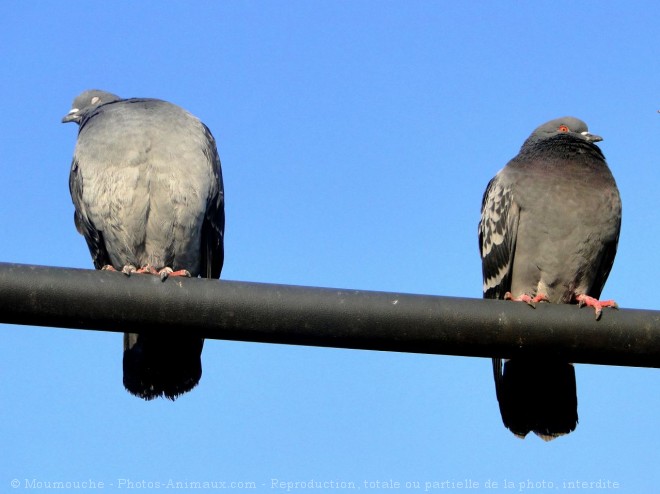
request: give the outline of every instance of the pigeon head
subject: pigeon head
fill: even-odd
[[[97,107],[103,104],[120,100],[121,98],[114,94],[99,90],[86,90],[75,98],[72,105],[72,109],[62,118],[62,123],[73,122],[80,124],[85,116]]]
[[[530,144],[560,135],[569,135],[577,139],[591,143],[602,141],[602,137],[589,133],[588,128],[586,123],[574,117],[569,116],[552,120],[538,127],[530,136],[524,144]]]

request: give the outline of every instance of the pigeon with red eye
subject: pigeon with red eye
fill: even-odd
[[[621,201],[616,183],[596,142],[603,138],[589,133],[586,123],[574,117],[565,117],[542,124],[525,141],[520,151],[489,183],[483,197],[479,229],[479,246],[482,262],[484,298],[522,301],[532,305],[542,302],[588,305],[600,317],[604,307],[617,307],[613,300],[598,301],[613,264],[617,248],[621,223]],[[504,425],[518,436],[523,438],[531,431],[546,440],[574,431],[578,420],[575,376],[573,365],[549,355],[544,358],[516,358],[504,362],[500,358],[493,361],[497,396]]]
[[[70,174],[69,186],[75,209],[74,219],[77,230],[85,237],[95,268],[135,273],[156,274],[163,280],[171,276],[220,277],[224,257],[224,197],[221,168],[215,141],[209,129],[197,118],[179,106],[158,99],[142,98],[123,99],[106,91],[88,90],[79,95],[62,122],[75,122],[79,127]],[[201,377],[201,356],[204,340],[198,336],[185,334],[184,330],[175,334],[141,333],[139,328],[127,328],[124,338],[123,381],[128,392],[147,400],[162,396],[172,400],[196,386]]]

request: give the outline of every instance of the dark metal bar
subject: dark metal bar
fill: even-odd
[[[511,357],[522,354],[560,355],[573,362],[648,367],[660,367],[660,311],[605,309],[601,320],[596,321],[592,309],[563,305],[539,304],[535,310],[522,303],[476,299],[212,280],[171,278],[162,283],[157,276],[135,275],[129,277],[118,273],[0,263],[0,323],[47,326],[110,331],[182,331],[198,333],[206,338],[330,347],[486,357]]]

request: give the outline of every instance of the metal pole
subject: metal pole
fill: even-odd
[[[215,339],[420,353],[509,358],[521,354],[558,355],[572,362],[649,367],[660,367],[660,311],[605,309],[601,320],[595,321],[593,310],[572,305],[538,304],[535,310],[525,304],[502,301],[228,281],[171,278],[162,283],[155,275],[134,275],[130,277],[118,273],[0,263],[0,323],[111,331],[158,332],[184,331]]]

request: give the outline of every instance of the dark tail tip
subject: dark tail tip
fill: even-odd
[[[169,337],[161,335],[133,334],[126,333],[125,338],[125,344],[123,360],[123,382],[126,389],[132,394],[146,400],[151,400],[160,396],[173,400],[194,388],[198,383],[202,375],[201,356],[203,344],[203,339],[194,337]]]
[[[500,359],[494,359],[494,365],[497,397],[504,425],[516,435],[523,438],[531,431],[546,441],[571,432],[576,428],[578,422],[576,385],[574,368],[571,364],[551,359],[515,359],[507,361],[502,368]]]

